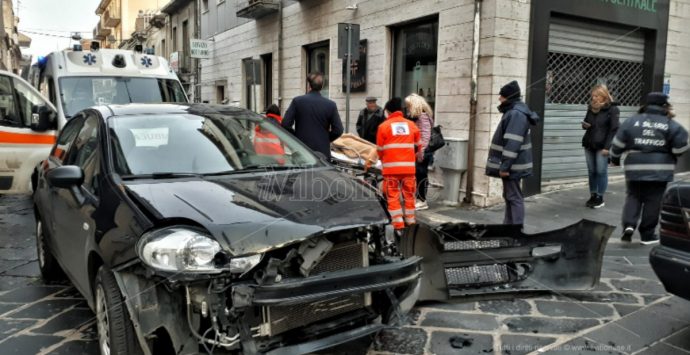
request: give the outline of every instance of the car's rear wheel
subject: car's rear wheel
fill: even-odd
[[[133,325],[130,319],[124,300],[114,277],[110,270],[102,266],[97,273],[95,283],[95,295],[97,326],[99,344],[99,348],[102,355],[118,355],[143,354],[136,337]]]
[[[39,268],[43,279],[48,282],[60,281],[65,280],[65,276],[60,266],[51,251],[46,241],[47,234],[43,222],[41,218],[37,216],[36,227],[36,234],[37,252]]]

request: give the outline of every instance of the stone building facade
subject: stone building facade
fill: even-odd
[[[533,194],[584,180],[584,159],[579,142],[582,135],[578,122],[584,117],[589,88],[598,82],[607,83],[625,102],[624,118],[629,117],[645,91],[669,89],[680,122],[690,127],[689,68],[685,65],[690,51],[690,31],[681,24],[690,18],[690,0],[665,0],[634,2],[599,0],[570,1],[562,0],[404,0],[260,1],[202,0],[201,38],[213,41],[212,59],[201,61],[201,100],[216,103],[225,101],[260,111],[269,103],[277,103],[285,111],[293,98],[305,92],[305,75],[310,70],[324,71],[329,83],[323,94],[335,101],[345,123],[344,63],[338,56],[338,23],[355,23],[360,25],[360,61],[352,68],[353,78],[349,130],[353,132],[358,110],[363,107],[365,96],[377,96],[381,105],[389,98],[416,92],[426,97],[435,110],[436,124],[442,125],[445,136],[470,141],[469,167],[460,186],[446,187],[460,190],[462,199],[470,189],[473,204],[485,206],[502,200],[500,181],[485,177],[484,169],[491,137],[501,118],[496,108],[499,88],[510,80],[517,80],[523,89],[525,99],[545,120],[532,131],[536,155],[534,177],[525,182],[526,193]],[[476,90],[476,115],[470,115],[474,86]],[[474,57],[475,25],[478,29],[478,56]],[[473,86],[473,61],[476,65],[476,82]],[[249,64],[258,65],[258,73],[249,69]],[[474,18],[479,5],[479,17]]]

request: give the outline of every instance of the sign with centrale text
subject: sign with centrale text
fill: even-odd
[[[633,8],[633,9],[655,13],[657,12],[656,6],[657,4],[657,0],[598,0],[600,1],[615,6],[619,6]]]
[[[190,54],[192,58],[205,59],[210,59],[210,50],[213,42],[209,41],[196,39],[190,39]]]

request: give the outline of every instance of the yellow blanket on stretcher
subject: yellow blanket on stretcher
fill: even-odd
[[[350,158],[357,159],[362,159],[372,165],[373,165],[378,161],[377,146],[357,136],[349,133],[346,133],[331,143],[332,149],[333,149],[346,155]]]

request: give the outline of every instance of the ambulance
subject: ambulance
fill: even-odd
[[[32,66],[28,78],[30,84],[14,74],[0,71],[0,194],[27,193],[32,190],[32,176],[37,165],[48,156],[50,150],[55,141],[56,134],[68,120],[82,110],[91,106],[136,103],[189,102],[178,78],[165,59],[139,50],[98,49],[98,45],[92,45],[91,50],[83,51],[80,47],[54,52],[37,60]]]

